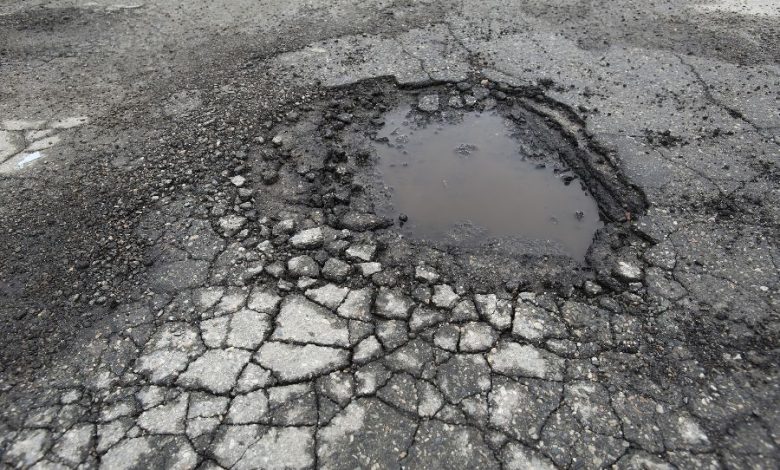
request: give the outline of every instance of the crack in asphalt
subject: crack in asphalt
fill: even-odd
[[[107,239],[118,246],[135,237],[143,241],[143,267],[118,290],[97,288],[55,308],[66,310],[77,305],[97,320],[58,357],[28,377],[0,381],[0,465],[17,468],[40,466],[230,468],[438,468],[638,468],[770,467],[779,460],[773,406],[777,398],[776,279],[779,261],[771,234],[773,219],[753,220],[748,198],[739,198],[758,175],[727,191],[715,175],[695,167],[692,150],[680,148],[681,159],[649,141],[652,151],[675,168],[688,170],[718,191],[676,202],[680,182],[662,184],[657,205],[620,168],[635,157],[601,146],[573,104],[555,101],[543,87],[510,87],[477,74],[484,56],[469,49],[452,21],[438,21],[446,30],[444,56],[458,48],[465,52],[470,79],[458,82],[439,80],[424,56],[412,54],[398,34],[389,40],[428,77],[428,83],[398,86],[398,79],[366,79],[334,89],[318,89],[303,98],[290,92],[274,110],[250,104],[291,84],[265,88],[230,77],[230,90],[206,72],[191,81],[205,92],[191,111],[149,117],[156,129],[134,143],[130,156],[143,155],[146,167],[117,165],[118,180],[145,171],[143,206],[129,206],[120,217],[139,216],[131,237]],[[376,124],[391,106],[427,93],[474,98],[473,110],[502,112],[519,105],[547,124],[534,128],[540,139],[558,139],[555,149],[575,149],[566,161],[590,188],[605,187],[596,199],[614,214],[596,236],[584,266],[551,255],[443,249],[399,237],[397,228],[373,213],[372,186],[361,179],[372,167],[363,141],[375,138]],[[676,55],[702,88],[705,100],[753,129],[764,142],[773,140],[742,114],[718,101],[696,67]],[[77,258],[53,258],[85,277],[129,258],[92,259],[80,252]],[[652,262],[648,253],[662,242],[674,252]],[[28,193],[54,174],[33,171]],[[18,319],[45,318],[44,310],[24,307]],[[533,84],[534,74],[507,74],[495,63],[491,69]],[[70,145],[91,156],[96,152],[66,141],[56,148],[67,154]],[[0,299],[18,299],[1,281]],[[635,225],[628,211],[652,226],[648,231]],[[418,307],[434,311],[430,318],[418,316]],[[14,192],[23,177],[7,178]],[[464,15],[467,0],[461,0],[455,14]],[[107,222],[97,214],[88,229]],[[187,178],[198,162],[206,169]],[[644,84],[630,84],[638,98]],[[439,104],[433,114],[454,111]],[[48,250],[68,249],[53,242]],[[325,266],[345,268],[340,275]]]
[[[727,112],[730,116],[743,122],[748,125],[770,143],[780,147],[780,143],[775,140],[772,135],[763,134],[767,129],[761,128],[750,120],[740,111],[723,103],[712,95],[711,87],[704,79],[694,65],[688,62],[680,54],[675,54],[679,61],[690,70],[699,84],[705,96],[709,102]]]

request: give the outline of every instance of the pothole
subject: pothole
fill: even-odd
[[[251,194],[258,212],[278,221],[289,218],[294,214],[336,229],[347,229],[342,236],[379,246],[384,262],[401,270],[406,266],[424,263],[481,288],[504,282],[521,285],[567,286],[579,281],[601,255],[605,246],[614,251],[628,240],[629,223],[647,207],[643,195],[620,174],[616,153],[595,146],[575,112],[547,98],[542,89],[504,86],[496,83],[460,83],[405,90],[381,79],[325,92],[322,98],[264,124],[268,131],[259,141],[258,151],[250,160],[253,179],[264,182],[265,190]],[[391,282],[394,275],[389,270],[381,282]]]
[[[460,245],[477,246],[491,239],[503,239],[544,252],[564,253],[583,260],[596,232],[602,226],[597,205],[584,184],[569,167],[552,155],[539,151],[533,141],[524,142],[520,127],[494,110],[484,112],[451,110],[442,116],[430,117],[414,111],[411,105],[403,104],[386,115],[384,125],[377,134],[378,172],[383,181],[388,204],[379,204],[380,214],[399,219],[401,232],[414,238]]]

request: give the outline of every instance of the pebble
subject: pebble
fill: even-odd
[[[626,281],[638,281],[642,279],[642,272],[641,268],[633,264],[623,261],[619,261],[616,265],[614,269],[614,274],[620,278]]]
[[[339,282],[344,281],[349,274],[352,267],[347,263],[336,258],[330,258],[326,261],[322,271],[324,278]]]
[[[433,269],[427,266],[421,265],[416,267],[415,272],[415,279],[426,282],[432,284],[438,281],[439,277],[438,273]]]
[[[219,224],[220,228],[227,236],[231,236],[239,231],[243,227],[247,220],[247,218],[242,216],[233,215],[229,215],[219,219]]]
[[[324,236],[321,228],[316,227],[310,229],[304,230],[298,233],[291,238],[290,243],[296,248],[314,248],[319,246],[322,244]]]
[[[601,286],[596,283],[592,281],[589,280],[584,282],[584,289],[587,294],[591,296],[595,296],[600,294],[603,290]]]
[[[347,256],[354,259],[366,262],[371,261],[376,251],[376,245],[363,243],[365,244],[356,244],[349,247],[346,251]]]
[[[381,264],[377,262],[368,262],[359,264],[359,266],[361,273],[364,277],[367,277],[382,271],[382,267]]]
[[[307,277],[314,278],[318,277],[320,272],[318,264],[311,257],[303,255],[293,258],[288,261],[287,269],[290,274],[295,277]]]
[[[230,181],[235,186],[239,188],[240,188],[244,185],[246,181],[245,177],[241,176],[242,175],[238,175],[233,177],[232,177]]]
[[[434,112],[439,110],[439,99],[438,95],[434,94],[427,95],[420,96],[417,107],[422,111],[429,112]]]

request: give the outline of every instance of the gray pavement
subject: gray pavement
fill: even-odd
[[[0,5],[0,419],[0,466],[11,468],[351,468],[776,468],[780,459],[780,349],[780,6],[771,0],[659,1],[316,1],[137,2],[19,0]],[[537,246],[454,249],[402,238],[395,222],[376,214],[368,153],[383,113],[399,103],[419,103],[421,117],[461,108],[495,111],[543,127],[538,142],[560,150],[594,192],[605,220],[583,264]]]

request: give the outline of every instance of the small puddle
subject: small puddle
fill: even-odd
[[[379,159],[378,168],[389,191],[390,205],[386,212],[393,217],[408,216],[401,230],[414,238],[463,244],[482,243],[492,238],[520,240],[533,245],[552,245],[577,259],[583,259],[596,231],[603,225],[599,217],[597,204],[573,173],[562,171],[565,165],[553,159],[544,161],[524,155],[520,143],[511,135],[516,131],[515,124],[493,112],[482,113],[470,112],[455,118],[453,122],[437,122],[419,126],[408,115],[409,108],[402,107],[385,115],[385,124],[379,133],[376,148]]]

